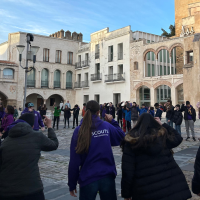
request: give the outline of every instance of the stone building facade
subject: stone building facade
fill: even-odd
[[[55,37],[50,37],[39,35],[34,35],[34,40],[32,43],[33,46],[39,46],[40,48],[37,54],[37,60],[35,64],[35,69],[28,73],[27,88],[27,101],[32,101],[35,105],[35,107],[39,107],[40,104],[46,103],[48,109],[52,109],[53,102],[56,102],[58,106],[61,100],[65,102],[68,100],[74,105],[75,101],[75,92],[73,89],[73,83],[75,79],[75,65],[76,53],[78,50],[79,46],[82,42],[82,36],[78,38]],[[8,103],[12,101],[12,105],[16,105],[21,108],[23,104],[24,84],[25,70],[19,66],[19,54],[17,50],[16,45],[22,45],[26,46],[26,33],[18,32],[9,34],[8,41],[0,46],[0,60],[5,60],[9,61],[8,63],[4,62],[0,65],[1,75],[0,87],[0,91],[2,98],[6,98]],[[13,77],[9,77],[9,80],[2,80],[3,75],[3,71],[5,67],[15,68]],[[25,67],[26,47],[22,54],[22,60],[21,65]],[[14,84],[15,92],[11,91],[10,93],[9,85],[10,83]],[[33,66],[33,62],[29,60],[29,67]],[[58,32],[61,36],[62,30]],[[72,34],[68,31],[68,36]],[[4,86],[6,83],[6,87]]]

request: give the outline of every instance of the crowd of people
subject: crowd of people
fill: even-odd
[[[60,146],[54,130],[56,124],[59,129],[60,116],[63,111],[64,117],[64,128],[69,127],[69,120],[73,111],[73,129],[75,129],[71,139],[70,152],[70,160],[68,170],[68,183],[71,196],[77,197],[77,184],[79,184],[79,200],[95,200],[98,193],[99,193],[101,200],[117,200],[115,181],[117,173],[112,148],[114,146],[121,146],[122,152],[122,166],[121,197],[127,200],[135,199],[138,200],[153,200],[158,199],[175,200],[186,200],[192,197],[187,182],[183,173],[173,158],[173,149],[181,144],[183,139],[181,135],[181,125],[184,118],[185,122],[187,136],[186,140],[190,139],[189,128],[191,129],[192,137],[195,142],[194,122],[196,121],[196,112],[188,100],[185,104],[173,106],[170,99],[164,104],[155,103],[154,107],[138,106],[136,102],[121,102],[114,106],[111,102],[100,105],[95,101],[90,101],[83,104],[82,118],[79,124],[78,119],[80,111],[80,107],[76,104],[73,109],[68,101],[65,105],[62,101],[58,106],[54,103],[54,110],[53,129],[52,126],[52,120],[46,116],[47,112],[46,105],[41,105],[38,111],[34,110],[34,104],[31,102],[27,102],[19,118],[16,107],[8,105],[4,108],[0,102],[0,119],[1,125],[0,132],[0,136],[4,139],[0,147],[0,200],[44,200],[44,194],[38,166],[41,151],[54,151]],[[192,180],[192,191],[200,197],[200,148],[196,157],[194,176]],[[161,122],[163,112],[166,112],[166,123]],[[47,138],[42,132],[46,125],[48,132]]]

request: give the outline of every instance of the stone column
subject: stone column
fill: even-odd
[[[155,76],[158,76],[158,59],[156,59],[155,74]]]
[[[44,104],[46,104],[47,99],[44,99]]]
[[[172,74],[172,70],[171,67],[172,69],[171,57],[170,58],[170,75]]]
[[[171,96],[172,104],[175,105],[179,102],[178,101],[175,87],[173,85],[171,88]]]
[[[38,75],[39,77],[38,77],[38,81],[36,81],[36,84],[37,84],[38,88],[41,88],[41,71],[38,71]],[[37,83],[38,82],[38,83]]]
[[[144,60],[144,78],[146,75],[146,62]]]
[[[155,92],[155,90],[152,86],[150,89],[150,98],[151,106],[155,106],[154,105],[156,102],[155,95],[156,97]]]

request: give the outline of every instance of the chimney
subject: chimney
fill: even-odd
[[[71,34],[71,32],[69,30],[65,32],[65,38],[71,40],[72,39]]]
[[[62,28],[60,31],[60,38],[64,38],[64,30]]]
[[[76,36],[78,36],[76,32],[73,32],[72,35],[72,40],[73,40],[77,41],[78,37]]]

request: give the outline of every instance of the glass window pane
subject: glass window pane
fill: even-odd
[[[162,65],[160,65],[160,76],[162,76]]]
[[[164,75],[168,74],[166,72],[166,66],[164,66]]]
[[[151,67],[149,63],[148,65],[148,77],[152,76],[151,75]]]
[[[154,56],[154,52],[150,52],[152,53],[152,61],[156,60],[155,59]]]
[[[147,56],[148,54],[148,60],[150,60],[150,52],[148,52]]]
[[[152,76],[155,76],[155,71],[154,64],[152,64]]]

